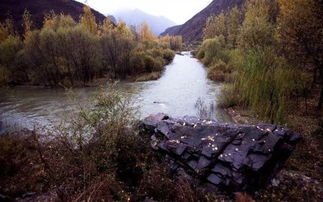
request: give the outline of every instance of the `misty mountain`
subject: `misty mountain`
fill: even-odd
[[[58,14],[62,13],[67,15],[71,15],[73,19],[78,21],[80,17],[83,13],[83,8],[84,4],[71,0],[5,0],[7,1],[0,0],[0,20],[2,21],[8,18],[12,18],[18,31],[21,33],[22,29],[22,16],[26,8],[30,12],[32,19],[34,28],[39,28],[42,26],[45,14],[53,11]],[[102,14],[92,9],[92,11],[95,16],[98,23],[102,22],[106,17]]]
[[[115,13],[114,15],[117,19],[118,20],[122,20],[126,22],[129,25],[137,26],[145,22],[148,24],[152,31],[156,36],[158,36],[167,28],[175,25],[177,23],[175,23],[168,19],[162,16],[156,16],[148,14],[140,10],[136,9],[134,10],[126,10]]]
[[[190,42],[194,41],[201,40],[203,36],[203,28],[205,27],[207,19],[211,16],[220,14],[223,11],[228,10],[235,6],[241,7],[244,4],[245,0],[214,0],[204,9],[194,16],[192,18],[182,25],[181,25],[170,27],[164,31],[161,35],[167,35],[165,34],[174,35],[180,35],[182,36],[184,41],[186,42]]]

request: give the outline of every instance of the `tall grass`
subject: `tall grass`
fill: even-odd
[[[248,107],[262,118],[272,122],[280,123],[284,123],[284,114],[288,106],[290,99],[293,99],[293,95],[295,92],[299,92],[306,88],[307,78],[298,71],[289,66],[284,59],[276,55],[272,49],[266,49],[249,51],[245,56],[242,62],[236,67],[237,73],[232,83],[229,87],[225,87],[223,91],[223,97],[221,101],[223,106],[231,106],[236,104]]]

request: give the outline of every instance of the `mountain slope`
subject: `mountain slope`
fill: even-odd
[[[175,23],[168,19],[164,17],[160,16],[154,16],[137,9],[133,10],[127,10],[118,12],[113,15],[119,20],[123,20],[129,25],[137,26],[145,22],[148,24],[152,31],[156,36],[158,36],[167,28],[175,25]]]
[[[203,29],[205,26],[207,18],[213,15],[217,15],[221,13],[222,11],[227,10],[235,6],[242,6],[245,1],[246,0],[213,0],[207,7],[201,11],[188,21],[182,25],[171,27],[161,34],[163,36],[167,34],[172,35],[182,35],[184,41],[187,42],[195,41],[200,40],[202,39]]]
[[[33,24],[35,28],[39,28],[42,26],[44,15],[45,13],[49,13],[52,9],[56,13],[62,13],[71,15],[75,20],[79,20],[80,15],[83,13],[83,8],[84,4],[71,0],[5,0],[7,1],[0,0],[0,20],[2,21],[10,16],[14,21],[16,27],[20,33],[22,29],[22,16],[26,8],[32,16]],[[97,22],[101,22],[105,19],[104,15],[92,9],[92,11],[96,18]]]

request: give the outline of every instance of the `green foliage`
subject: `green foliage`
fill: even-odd
[[[218,37],[217,38],[209,39],[205,40],[201,46],[197,54],[197,57],[202,60],[202,61],[205,65],[209,65],[215,62],[220,59],[224,61],[227,61],[226,54],[224,53],[225,49],[225,43],[223,39],[224,38]]]
[[[243,23],[241,27],[241,31],[239,37],[239,45],[241,49],[247,50],[251,49],[264,48],[274,45],[275,40],[274,35],[274,27],[270,20],[269,9],[270,11],[270,6],[269,1],[265,0],[251,0],[246,3],[246,9],[245,18]]]
[[[234,8],[227,12],[210,18],[204,31],[205,38],[198,52],[197,57],[205,64],[209,66],[208,73],[209,78],[216,81],[223,81],[230,82],[223,88],[219,106],[230,107],[236,105],[247,107],[253,111],[262,118],[272,122],[276,122],[280,123],[284,122],[284,116],[289,106],[288,106],[295,96],[301,96],[308,91],[310,80],[306,73],[300,71],[292,67],[286,55],[295,55],[292,49],[288,49],[291,53],[282,51],[278,46],[286,44],[285,48],[291,48],[299,38],[296,35],[303,38],[316,36],[312,30],[311,34],[298,34],[306,32],[301,30],[302,24],[295,25],[294,20],[291,16],[295,17],[297,22],[307,19],[304,15],[313,17],[307,17],[317,22],[319,21],[314,16],[314,6],[310,12],[309,7],[304,6],[308,0],[301,0],[296,3],[293,1],[280,1],[280,10],[275,3],[265,0],[248,0],[245,5],[244,21],[241,23],[240,11]],[[280,24],[277,30],[276,24],[277,12],[281,11]],[[303,40],[308,46],[311,40]],[[303,6],[298,7],[299,13],[295,12],[298,4]],[[300,53],[300,49],[296,49],[296,54]],[[310,50],[317,50],[317,48],[310,48]],[[307,27],[309,33],[311,26]],[[280,55],[284,52],[284,58]],[[317,40],[323,37],[316,37]]]
[[[272,122],[276,122],[280,123],[284,121],[284,113],[288,104],[288,101],[291,97],[293,92],[302,91],[306,85],[307,79],[298,75],[300,74],[289,66],[283,58],[277,56],[272,49],[266,49],[264,50],[257,50],[251,51],[245,56],[244,61],[237,69],[238,75],[237,79],[235,80],[231,89],[226,89],[224,95],[225,96],[224,101],[229,102],[223,105],[231,105],[234,103],[238,103],[248,107],[255,112],[262,118],[267,119]]]

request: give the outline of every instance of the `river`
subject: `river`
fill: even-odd
[[[224,110],[217,108],[217,101],[220,95],[221,84],[213,82],[207,79],[207,72],[204,66],[188,52],[183,52],[182,55],[177,54],[171,64],[166,66],[161,78],[155,81],[141,82],[119,82],[116,87],[123,92],[132,95],[135,105],[138,106],[140,118],[143,118],[151,114],[162,112],[174,117],[179,117],[187,115],[192,116],[201,116],[202,109],[208,113],[202,113],[202,115],[223,122],[227,122],[232,121],[230,117]],[[11,89],[0,89],[0,123],[2,126],[0,132],[16,130],[23,128],[31,129],[34,127],[52,126],[68,114],[75,112],[75,103],[72,102],[68,93],[62,89],[47,89],[36,87],[16,87]],[[97,88],[81,88],[73,90],[79,102],[87,102],[88,98],[92,96]]]

